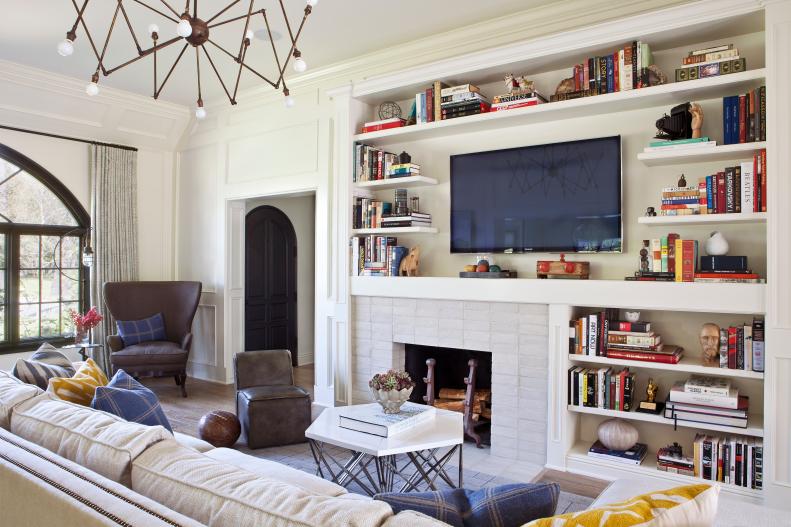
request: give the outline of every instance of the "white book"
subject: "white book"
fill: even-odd
[[[725,378],[699,375],[692,375],[684,382],[684,391],[691,393],[700,393],[727,396],[731,387],[731,381]]]
[[[741,213],[753,213],[754,203],[754,183],[753,162],[751,161],[741,163]]]
[[[416,426],[434,420],[436,413],[436,407],[405,402],[398,414],[386,414],[378,403],[342,407],[339,412],[339,426],[345,428],[382,437],[390,437],[408,431]]]
[[[674,385],[670,392],[669,397],[672,402],[684,403],[718,407],[722,408],[737,409],[739,404],[738,389],[732,388],[728,396],[721,396],[710,394],[684,392],[683,380]]]
[[[611,461],[618,463],[628,464],[635,465],[640,465],[645,458],[646,454],[644,452],[640,459],[633,459],[625,458],[617,456],[612,456],[595,452],[590,452],[590,450],[587,454],[589,457]]]
[[[588,315],[589,326],[590,326],[588,337],[588,355],[595,356],[597,351],[598,325],[598,317],[596,314]]]
[[[620,49],[618,53],[619,81],[619,91],[625,91],[626,80],[625,71],[624,53],[624,49]]]
[[[746,325],[743,327],[744,335],[744,371],[752,371],[753,367],[752,362],[752,350],[753,346],[752,329],[752,325]]]

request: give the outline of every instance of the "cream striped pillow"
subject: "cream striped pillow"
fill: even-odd
[[[53,393],[59,398],[63,400],[68,401],[86,406],[90,405],[98,386],[104,386],[108,384],[108,379],[97,364],[89,357],[84,364],[78,369],[74,376],[70,378],[56,377],[50,379],[47,391]]]

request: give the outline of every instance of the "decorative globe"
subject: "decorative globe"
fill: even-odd
[[[241,435],[241,425],[235,414],[229,412],[216,410],[206,414],[199,420],[198,429],[200,438],[216,447],[229,447],[233,446]]]
[[[400,106],[395,102],[388,102],[383,103],[379,106],[378,113],[380,119],[385,120],[385,119],[398,118],[402,117],[402,111]]]
[[[600,424],[597,431],[598,438],[605,447],[611,450],[623,451],[628,450],[636,444],[638,440],[638,431],[634,426],[626,421],[619,419],[608,419]]]

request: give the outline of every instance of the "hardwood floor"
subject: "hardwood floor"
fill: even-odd
[[[214,410],[223,410],[235,413],[235,388],[233,384],[225,385],[192,378],[187,379],[188,398],[181,397],[180,389],[175,383],[173,378],[145,378],[140,381],[154,391],[160,400],[166,415],[174,430],[186,434],[197,436],[197,426],[201,417],[208,412]],[[294,368],[295,383],[303,388],[313,395],[314,376],[312,364]]]
[[[544,469],[534,480],[534,482],[548,483],[551,482],[558,483],[562,491],[595,499],[610,485],[611,481],[601,480],[585,476],[548,469]]]

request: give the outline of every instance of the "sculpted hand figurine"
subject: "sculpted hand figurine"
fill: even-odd
[[[719,353],[720,335],[720,328],[716,324],[710,323],[706,323],[702,326],[699,338],[702,350],[702,358],[704,366],[719,367],[720,363]]]
[[[702,136],[703,112],[701,106],[697,103],[691,103],[689,110],[692,117],[691,123],[692,133],[692,138],[699,138]]]

